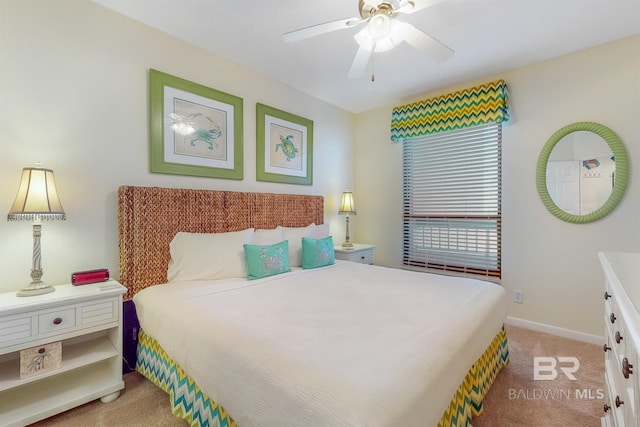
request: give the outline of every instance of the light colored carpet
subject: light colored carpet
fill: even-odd
[[[506,326],[511,362],[501,371],[484,401],[484,409],[482,414],[474,420],[473,427],[599,427],[604,405],[604,354],[601,346],[576,341],[511,326]],[[572,375],[577,379],[571,380],[561,372],[560,367],[571,367],[571,363],[557,363],[558,377],[554,380],[533,380],[534,357],[574,357],[578,359],[579,369]],[[552,373],[540,371],[543,375]]]
[[[474,420],[473,427],[599,427],[604,403],[602,397],[597,395],[604,389],[604,355],[601,347],[507,325],[510,355],[510,363],[500,373],[485,400],[483,413]],[[171,414],[167,395],[154,385],[136,373],[125,374],[125,389],[119,399],[109,404],[103,404],[98,400],[79,407],[38,423],[34,426],[101,426],[185,426],[186,422],[178,419]],[[554,380],[542,381],[533,381],[534,357],[576,357],[580,365],[574,375],[577,380],[570,380],[558,369],[559,376]],[[571,363],[559,363],[558,367],[569,367]],[[297,425],[292,421],[291,426]]]

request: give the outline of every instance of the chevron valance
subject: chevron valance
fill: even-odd
[[[418,136],[447,131],[494,122],[498,123],[509,120],[507,85],[504,80],[498,80],[493,82],[441,96],[394,108],[392,113],[391,130],[391,140],[400,141],[405,138]]]

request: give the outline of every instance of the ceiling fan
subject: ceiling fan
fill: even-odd
[[[403,41],[423,52],[436,61],[441,62],[451,57],[454,52],[451,48],[406,22],[396,19],[399,14],[410,14],[444,0],[384,0],[376,5],[368,3],[369,0],[359,0],[359,11],[360,17],[354,17],[323,23],[289,32],[283,34],[284,41],[289,43],[298,41],[330,32],[355,27],[367,22],[366,26],[353,36],[359,47],[348,74],[348,78],[357,78],[362,75],[370,60],[373,53],[388,51]]]

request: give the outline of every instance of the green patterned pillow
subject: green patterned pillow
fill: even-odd
[[[302,239],[302,265],[303,269],[311,269],[331,265],[335,263],[335,258],[333,241],[331,236],[320,239],[316,239],[304,237]]]
[[[253,280],[291,271],[289,266],[288,249],[288,241],[286,240],[279,243],[271,245],[259,245],[243,244],[248,274],[248,280]]]

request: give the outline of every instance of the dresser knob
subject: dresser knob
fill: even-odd
[[[607,346],[606,342],[603,346],[603,349],[605,353],[609,350],[611,350],[611,347]]]
[[[616,318],[617,319],[615,315],[613,314],[615,313],[611,313],[610,316],[610,320],[612,324],[615,323]]]
[[[616,396],[615,403],[616,407],[619,408],[623,403],[624,405],[624,401],[620,400],[619,396]]]
[[[612,408],[609,405],[605,404],[604,405],[604,411],[605,413],[609,411]]]
[[[605,291],[604,294],[604,299],[607,300],[612,297],[609,293],[608,295],[608,292]]]
[[[623,340],[623,338],[618,330],[615,335],[615,339],[616,343],[620,344],[619,343]]]
[[[622,362],[622,372],[625,378],[629,378],[629,375],[633,373],[632,369],[633,367],[633,365],[629,363],[628,359],[625,357]]]
[[[58,317],[53,320],[53,324],[58,325],[62,323],[62,318]]]

